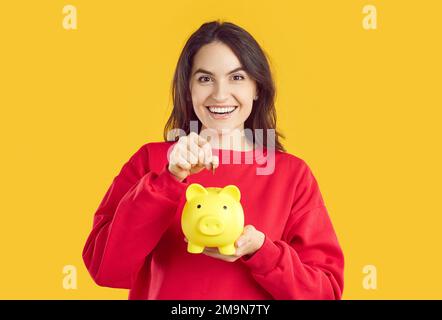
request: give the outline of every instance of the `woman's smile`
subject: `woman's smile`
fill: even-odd
[[[225,106],[217,105],[214,105],[210,106],[206,106],[206,109],[210,117],[214,119],[228,119],[232,117],[237,109],[238,109],[238,106],[232,105],[223,105]]]

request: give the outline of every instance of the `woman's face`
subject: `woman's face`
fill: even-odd
[[[230,132],[235,129],[244,129],[244,123],[251,113],[253,101],[256,95],[256,82],[243,70],[239,60],[230,48],[222,42],[213,42],[204,46],[195,54],[190,79],[190,89],[194,110],[197,116],[203,125],[202,129],[207,128],[213,129],[220,133],[225,133]]]

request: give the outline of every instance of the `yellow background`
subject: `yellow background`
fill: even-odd
[[[92,226],[93,215],[113,178],[133,153],[145,142],[161,140],[163,126],[171,109],[170,86],[178,55],[188,37],[204,22],[216,19],[231,21],[247,29],[269,54],[277,85],[278,126],[287,137],[285,144],[288,151],[304,159],[311,167],[318,181],[346,258],[344,299],[442,299],[441,201],[441,65],[442,1],[256,1],[9,1],[0,4],[0,127],[1,146],[0,299],[127,299],[127,290],[97,287],[82,263],[81,252]],[[374,4],[378,11],[378,30],[364,30],[362,7],[367,4]],[[65,290],[62,285],[64,265],[75,265],[78,271],[78,290]],[[63,30],[63,7],[68,4],[77,6],[78,30]],[[378,281],[376,290],[364,290],[362,267],[369,264],[377,266]]]

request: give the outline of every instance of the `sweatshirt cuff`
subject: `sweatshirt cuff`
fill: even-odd
[[[275,268],[278,262],[281,253],[281,249],[266,235],[263,244],[251,257],[247,257],[243,256],[240,259],[246,266],[250,268],[253,273],[262,274],[268,273]]]
[[[153,188],[158,191],[164,193],[167,198],[179,200],[181,196],[186,189],[189,184],[187,178],[181,182],[174,177],[170,172],[166,164],[158,174],[156,178],[153,182]]]

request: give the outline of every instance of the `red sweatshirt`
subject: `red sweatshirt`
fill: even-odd
[[[83,252],[83,258],[90,275],[99,286],[130,289],[129,299],[240,299],[340,299],[343,291],[343,278],[344,258],[317,183],[307,164],[301,159],[288,153],[275,151],[273,173],[257,175],[257,169],[267,166],[262,162],[266,153],[255,158],[254,152],[228,151],[231,159],[224,159],[224,151],[212,149],[220,158],[220,164],[214,176],[208,169],[190,176],[180,183],[167,169],[168,162],[167,153],[173,143],[166,142],[144,144],[124,165],[113,181],[95,213],[92,230],[86,242]],[[250,224],[265,234],[265,240],[261,248],[250,257],[244,256],[234,262],[227,262],[201,254],[188,253],[181,227],[181,212],[185,202],[185,190],[190,183],[198,183],[206,187],[223,187],[232,183],[240,188],[245,218],[245,225]],[[241,163],[232,163],[235,156],[241,156]]]

